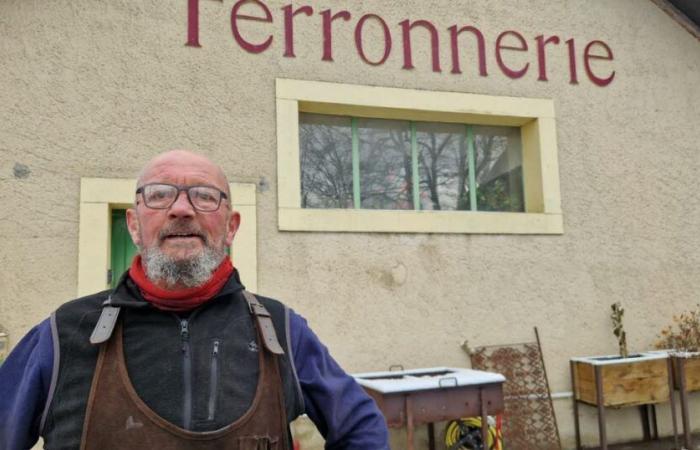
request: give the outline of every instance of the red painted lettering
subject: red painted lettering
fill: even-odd
[[[594,84],[603,87],[611,83],[615,75],[614,69],[607,78],[600,78],[593,73],[590,64],[590,59],[613,60],[613,55],[611,50],[605,42],[595,40],[597,41],[592,41],[584,48],[584,66],[588,76]],[[605,56],[591,54],[591,52],[593,45],[600,45],[606,52]]]
[[[404,20],[398,24],[402,26],[403,40],[403,50],[404,60],[403,69],[413,69],[411,41],[411,30],[417,26],[425,28],[430,32],[432,61],[432,70],[435,72],[441,72],[439,57],[439,41],[438,32],[434,25],[430,22],[425,20],[418,20],[412,23],[408,20]]]
[[[362,60],[368,64],[377,66],[383,64],[389,57],[392,45],[392,41],[390,31],[385,21],[380,16],[373,14],[367,14],[362,16],[356,25],[355,30],[355,42],[358,53]],[[373,18],[378,21],[382,28],[384,36],[384,52],[383,56],[379,61],[373,62],[366,57],[363,47],[362,33],[366,21]]]
[[[232,9],[231,16],[231,26],[233,35],[237,43],[245,50],[251,53],[260,53],[266,50],[271,45],[273,38],[271,34],[264,42],[258,44],[250,43],[242,37],[239,30],[237,21],[240,19],[270,23],[273,21],[271,12],[267,6],[260,0],[239,0]],[[265,14],[265,17],[259,17],[239,14],[239,9],[247,3],[253,3],[259,6]]]
[[[249,53],[262,53],[272,46],[274,35],[270,28],[260,28],[250,22],[274,23],[273,15],[265,0],[234,0],[230,17],[232,34],[237,44]],[[354,41],[357,53],[362,61],[373,66],[383,65],[390,57],[392,46],[391,30],[384,19],[377,14],[369,13],[361,16],[354,26]],[[474,56],[478,57],[478,70],[480,77],[488,76],[486,49],[487,43],[483,33],[475,25],[462,26],[456,25],[448,26],[452,66],[451,73],[460,75],[463,71],[460,56],[469,62],[471,71],[477,69]],[[419,43],[419,50],[427,50],[426,36],[430,36],[431,68],[433,72],[441,72],[440,55],[440,31],[431,21],[420,19],[405,19],[397,23],[402,31],[403,70],[415,69],[413,58],[413,42]],[[519,31],[507,30],[497,35],[495,42],[495,59],[503,74],[512,79],[524,78],[533,61],[528,52],[528,42]],[[614,61],[613,52],[606,42],[594,39],[586,45],[582,55],[586,74],[594,85],[604,87],[612,83],[616,75],[613,65],[595,60]],[[334,61],[333,34],[348,30],[349,25],[339,25],[335,22],[350,22],[355,16],[348,10],[335,11],[330,7],[317,13],[321,16],[322,50],[321,61]],[[315,11],[312,6],[302,4],[296,7],[293,0],[288,0],[288,4],[280,8],[284,21],[284,57],[295,58],[295,26],[319,26],[310,22],[294,23],[298,15],[312,17]],[[539,34],[535,36],[538,70],[537,81],[548,81],[547,64],[548,46],[558,46],[563,39],[556,35]],[[200,47],[200,0],[187,0],[187,37],[186,46]],[[574,37],[566,39],[569,73],[569,84],[578,85],[578,56]],[[423,41],[413,41],[416,27],[424,30],[416,32],[422,35]],[[463,34],[471,35],[464,39]],[[558,55],[564,53],[553,51]]]
[[[293,18],[298,14],[302,13],[308,16],[313,15],[313,9],[309,6],[303,6],[294,11],[292,3],[283,7],[284,15],[284,22],[285,48],[284,57],[295,57],[294,50],[293,27]]]
[[[501,54],[501,50],[505,49],[510,50],[523,51],[527,51],[528,48],[527,43],[521,34],[515,31],[509,30],[501,33],[498,37],[496,43],[496,59],[499,66],[505,75],[514,79],[520,78],[525,75],[529,67],[529,62],[523,68],[519,70],[508,68],[503,61]],[[501,41],[508,35],[512,35],[518,39],[520,46],[518,47],[502,45]]]
[[[185,46],[201,47],[199,43],[199,15],[198,0],[188,0],[188,38]]]
[[[479,60],[479,72],[481,76],[487,76],[485,53],[485,42],[483,34],[477,28],[470,26],[463,27],[458,30],[456,25],[452,25],[449,29],[451,37],[452,67],[451,73],[457,74],[462,73],[460,67],[458,43],[458,37],[462,32],[467,31],[471,32],[476,36],[477,40]]]
[[[351,20],[351,14],[347,11],[341,11],[332,15],[330,8],[321,12],[323,23],[323,53],[322,60],[327,61],[333,61],[332,52],[332,22],[337,19],[341,18],[346,21]]]
[[[537,47],[538,65],[539,73],[538,80],[543,81],[547,81],[546,70],[546,60],[545,47],[548,43],[559,44],[560,40],[558,36],[551,36],[545,40],[543,34],[535,37],[537,43]]]
[[[570,77],[570,84],[578,84],[576,63],[575,50],[574,39],[572,38],[566,41],[568,48],[569,61]]]

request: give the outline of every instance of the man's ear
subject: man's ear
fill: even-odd
[[[236,210],[232,210],[227,226],[228,227],[226,235],[226,244],[229,248],[231,246],[236,233],[240,225],[240,219],[241,221],[240,215]]]
[[[141,244],[140,239],[140,233],[139,224],[136,211],[132,208],[126,209],[126,217],[127,227],[132,240],[135,245],[138,246]]]

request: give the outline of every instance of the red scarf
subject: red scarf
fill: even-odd
[[[210,299],[220,291],[234,270],[230,258],[225,258],[206,283],[201,286],[197,287],[174,290],[168,290],[158,287],[147,278],[141,263],[141,255],[136,255],[129,270],[129,275],[139,288],[144,298],[157,308],[166,311],[182,312],[191,310],[201,305]]]

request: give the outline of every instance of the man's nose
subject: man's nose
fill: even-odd
[[[180,191],[175,201],[168,210],[168,214],[173,217],[179,217],[194,216],[195,212],[194,208],[190,202],[186,191]]]

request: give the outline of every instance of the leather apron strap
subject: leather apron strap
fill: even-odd
[[[280,344],[269,312],[252,293],[243,289],[242,293],[247,303],[250,313],[254,315],[262,335],[265,346],[272,354],[283,355],[284,351]],[[111,296],[104,302],[102,311],[97,323],[90,337],[90,343],[94,345],[101,344],[109,340],[113,332],[119,316],[120,311],[120,307],[111,306]]]
[[[111,294],[103,304],[103,308],[96,325],[90,337],[90,343],[94,345],[101,344],[109,340],[112,334],[120,312],[120,307],[111,306]]]
[[[254,315],[259,326],[258,328],[262,335],[263,341],[267,349],[272,353],[278,355],[283,355],[284,351],[279,343],[271,317],[269,312],[254,295],[244,289],[242,293],[248,305],[250,313]]]

